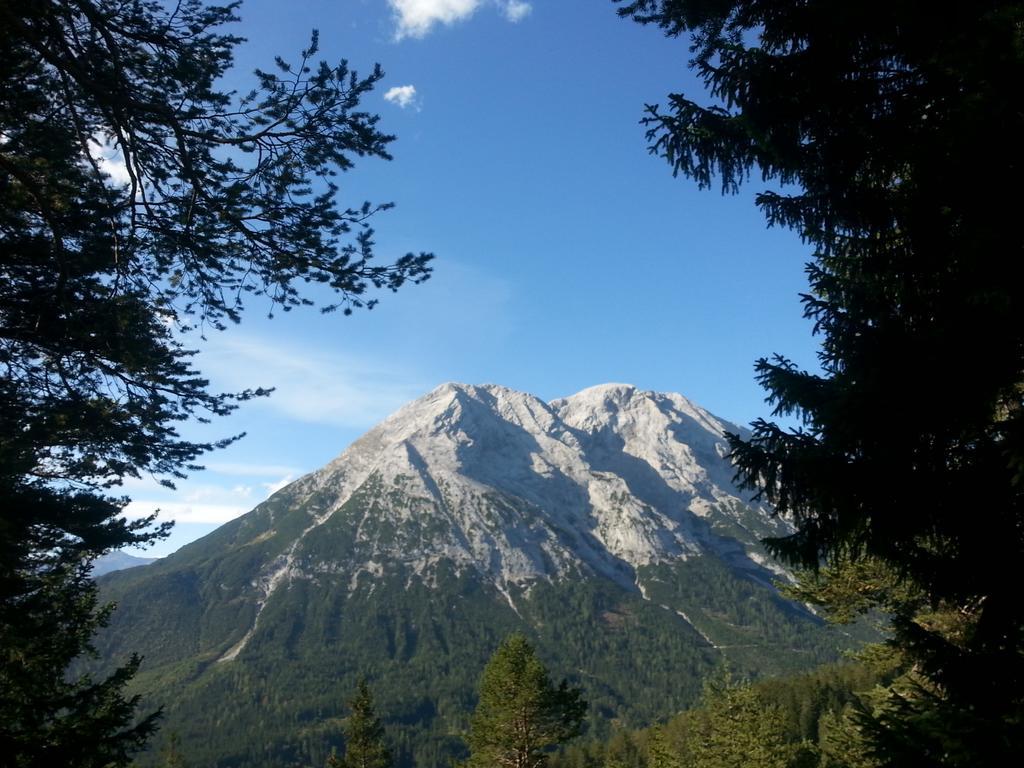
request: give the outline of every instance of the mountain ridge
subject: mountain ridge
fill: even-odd
[[[509,585],[542,578],[559,578],[585,567],[628,588],[640,588],[621,566],[635,567],[699,555],[706,547],[741,561],[746,555],[732,546],[717,545],[696,519],[665,511],[690,500],[688,511],[700,518],[709,514],[709,505],[728,499],[739,502],[730,477],[714,463],[725,458],[724,433],[731,426],[680,395],[646,392],[625,384],[599,385],[550,403],[500,385],[469,385],[447,382],[397,411],[325,466],[288,486],[292,491],[330,488],[336,495],[326,512],[312,517],[288,552],[271,563],[258,579],[263,593],[256,616],[276,589],[302,571],[296,568],[296,553],[304,538],[328,520],[375,474],[406,479],[402,491],[433,505],[450,524],[453,535],[414,566],[420,576],[435,559],[448,558],[490,577],[496,587],[510,602]],[[471,508],[497,488],[525,503],[547,524],[545,530],[520,526],[509,528],[516,515],[507,515],[499,529],[483,515],[453,515],[454,507]],[[441,488],[441,483],[451,488],[455,475],[470,482],[454,496]],[[607,512],[614,506],[616,515],[603,514],[589,527],[584,519],[585,510]],[[672,473],[668,481],[654,481],[651,462]],[[590,534],[569,544],[551,530]],[[236,658],[246,639],[223,655],[222,662]],[[373,556],[396,556],[391,552],[373,552]],[[703,465],[691,452],[702,451]],[[641,439],[654,431],[659,439]],[[752,571],[763,563],[747,563]]]
[[[359,438],[328,464],[283,488],[252,511],[146,569],[106,576],[103,590],[121,605],[100,645],[108,658],[139,649],[148,657],[137,682],[141,693],[175,692],[168,721],[184,728],[197,717],[215,717],[229,729],[218,742],[192,728],[192,747],[210,764],[264,766],[266,753],[319,760],[320,742],[297,742],[286,723],[337,709],[357,675],[368,675],[381,693],[381,710],[394,712],[390,726],[407,749],[401,763],[441,764],[459,753],[457,734],[471,707],[476,673],[506,633],[520,630],[532,637],[557,674],[576,675],[593,704],[591,724],[599,730],[613,717],[641,723],[679,708],[698,696],[701,678],[724,656],[740,673],[789,671],[835,657],[840,640],[804,609],[782,600],[769,583],[783,571],[767,559],[758,538],[789,530],[765,506],[748,504],[733,482],[724,435],[736,428],[680,395],[645,392],[628,385],[601,385],[549,403],[506,387],[447,383],[404,406]],[[275,703],[281,713],[253,743],[246,723],[267,721],[257,701],[278,701],[278,690],[307,692]],[[310,682],[326,675],[327,687]]]
[[[94,579],[111,572],[149,565],[155,562],[160,558],[148,557],[141,557],[129,554],[123,551],[117,550],[105,554],[93,561],[91,574]]]

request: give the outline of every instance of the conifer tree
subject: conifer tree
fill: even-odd
[[[644,768],[646,756],[644,749],[630,730],[617,728],[604,746],[603,764],[604,768]]]
[[[674,751],[668,742],[664,730],[661,726],[655,726],[648,732],[647,755],[647,762],[648,768],[682,768],[684,763],[679,754]]]
[[[141,663],[137,656],[105,679],[97,680],[88,675],[72,678],[65,673],[71,663],[91,651],[90,640],[97,626],[105,625],[112,606],[98,606],[98,597],[88,563],[79,562],[73,566],[52,570],[39,576],[36,589],[18,604],[19,616],[4,629],[0,679],[0,764],[22,768],[66,765],[81,768],[105,768],[130,765],[133,753],[140,749],[155,730],[159,712],[136,718],[139,696],[127,696],[123,690]]]
[[[548,751],[578,735],[586,712],[586,704],[579,689],[573,688],[564,680],[556,687],[551,683],[548,672],[525,637],[516,633],[504,641],[489,660],[482,675],[479,688],[479,702],[472,718],[467,742],[470,752],[467,768],[541,768],[546,764]]]
[[[345,744],[344,756],[340,758],[332,755],[328,762],[328,768],[392,768],[392,758],[386,743],[383,725],[376,713],[368,684],[364,678],[359,679],[354,697],[349,702],[350,713],[344,728]]]
[[[773,552],[795,566],[850,575],[849,564],[878,563],[893,579],[887,587],[871,577],[868,593],[918,595],[892,612],[893,641],[917,683],[893,692],[888,706],[877,710],[870,735],[882,765],[1004,765],[1024,752],[1024,602],[1005,567],[1024,558],[1024,282],[1008,277],[1024,249],[1024,232],[1016,222],[1024,197],[1016,180],[1024,167],[1024,2],[980,0],[942,9],[913,0],[866,2],[859,0],[637,0],[625,3],[619,13],[692,39],[693,66],[710,94],[703,102],[692,94],[671,94],[666,108],[650,106],[646,117],[651,150],[701,186],[735,192],[754,174],[776,185],[755,198],[771,224],[792,227],[814,249],[804,310],[821,339],[820,370],[804,370],[782,356],[760,360],[755,368],[777,416],[794,417],[801,426],[791,429],[758,419],[749,440],[732,439],[732,450],[743,480],[797,525],[795,534],[767,542]]]
[[[789,768],[799,752],[799,746],[788,742],[784,718],[778,707],[762,701],[751,686],[733,684],[729,676],[708,680],[705,684],[701,706],[703,710],[695,736],[691,739],[690,752],[693,768]]]
[[[177,733],[171,733],[168,738],[166,743],[161,750],[161,756],[163,760],[162,768],[189,768],[189,763],[185,758],[181,748],[180,737]]]

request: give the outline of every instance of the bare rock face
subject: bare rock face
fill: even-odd
[[[637,567],[707,555],[728,559],[734,565],[756,571],[765,560],[758,539],[787,530],[766,508],[747,505],[732,479],[725,434],[742,430],[717,418],[680,395],[644,392],[627,385],[601,385],[548,404],[531,395],[495,385],[476,386],[447,383],[403,408],[372,429],[327,466],[283,490],[293,506],[316,508],[286,554],[267,564],[258,580],[266,596],[292,579],[319,572],[345,570],[356,588],[364,574],[371,579],[386,563],[398,563],[428,581],[440,561],[472,569],[506,595],[512,586],[594,574],[638,588]],[[339,560],[303,556],[303,541],[336,515],[361,515],[355,522],[354,552]],[[358,511],[349,507],[359,497]]]

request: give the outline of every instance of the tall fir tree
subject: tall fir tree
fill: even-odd
[[[551,682],[548,672],[525,637],[515,633],[505,640],[494,653],[481,676],[478,705],[472,717],[470,731],[466,739],[470,752],[466,768],[543,768],[551,749],[579,735],[586,710],[586,704],[579,689],[571,688],[564,679],[557,687]]]
[[[387,157],[388,137],[358,104],[383,75],[378,68],[363,78],[341,64],[315,63],[317,37],[294,66],[279,58],[270,71],[256,71],[254,89],[240,98],[217,87],[241,38],[224,31],[238,6],[207,6],[201,1],[36,0],[20,3],[0,2],[0,506],[0,754],[15,765],[123,765],[153,727],[150,717],[133,724],[133,701],[122,690],[135,661],[105,682],[66,680],[69,661],[88,652],[89,637],[106,615],[87,576],[90,560],[111,549],[153,541],[167,531],[151,519],[129,522],[120,514],[127,501],[115,491],[125,478],[152,474],[169,484],[195,468],[198,456],[234,440],[188,441],[177,431],[181,422],[224,415],[262,389],[230,394],[211,393],[183,341],[189,334],[224,328],[242,319],[247,296],[283,310],[311,303],[302,289],[319,283],[334,292],[324,310],[371,306],[373,288],[393,289],[428,277],[430,254],[406,254],[390,265],[375,265],[370,218],[389,204],[339,206],[335,178],[359,156]]]
[[[354,697],[349,703],[350,713],[344,728],[345,750],[343,758],[332,755],[328,761],[328,768],[391,768],[393,763],[391,753],[387,746],[383,724],[377,715],[370,690],[365,679],[360,677]]]
[[[779,708],[768,702],[764,702],[750,685],[735,684],[727,675],[706,681],[701,703],[702,717],[696,721],[696,732],[690,741],[690,756],[692,768],[792,768],[801,750],[800,745],[792,743],[787,737],[785,721]]]
[[[647,768],[681,768],[685,765],[684,758],[674,750],[668,742],[664,730],[661,726],[654,726],[648,731],[647,752]]]
[[[986,0],[937,9],[920,1],[635,0],[619,12],[674,36],[691,35],[694,67],[711,96],[703,104],[684,94],[671,94],[667,109],[651,106],[646,117],[652,151],[705,188],[716,180],[733,193],[755,172],[779,186],[756,197],[770,224],[794,228],[814,250],[804,311],[821,338],[820,370],[804,371],[782,356],[758,361],[757,372],[777,416],[793,416],[802,426],[790,429],[759,419],[749,440],[733,439],[733,455],[744,481],[797,524],[795,534],[767,542],[774,552],[792,564],[815,570],[824,562],[845,578],[863,562],[879,563],[892,578],[881,590],[873,577],[867,591],[912,595],[892,614],[893,642],[914,677],[866,722],[878,760],[886,766],[1005,765],[1024,751],[1024,605],[1006,568],[1024,556],[1024,282],[1009,277],[1024,248],[1024,233],[1015,221],[1024,200],[1016,179],[1024,166],[1024,3]]]

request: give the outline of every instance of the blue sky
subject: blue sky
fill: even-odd
[[[396,207],[375,222],[380,261],[421,249],[438,254],[433,279],[382,297],[377,308],[348,317],[299,310],[266,320],[266,307],[253,303],[245,322],[200,344],[199,366],[220,389],[275,386],[275,394],[191,435],[213,438],[244,431],[246,439],[205,459],[207,469],[166,492],[149,479],[126,484],[133,515],[159,508],[179,522],[173,536],[148,553],[162,555],[249,509],[282,484],[324,464],[381,418],[444,381],[503,384],[551,400],[609,380],[683,394],[720,416],[742,424],[768,412],[752,372],[756,358],[779,351],[806,365],[814,365],[816,345],[799,303],[809,251],[792,232],[767,229],[752,196],[765,186],[756,177],[742,195],[725,197],[673,176],[665,162],[648,154],[641,119],[645,103],[664,102],[668,92],[701,93],[687,66],[688,44],[618,18],[608,0],[301,0],[245,0],[235,31],[245,37],[229,84],[245,91],[253,68],[270,66],[273,54],[294,58],[319,29],[322,57],[366,72],[379,61],[387,76],[362,106],[381,115],[381,129],[396,135],[392,162],[362,161],[340,180],[343,203],[395,201]]]

